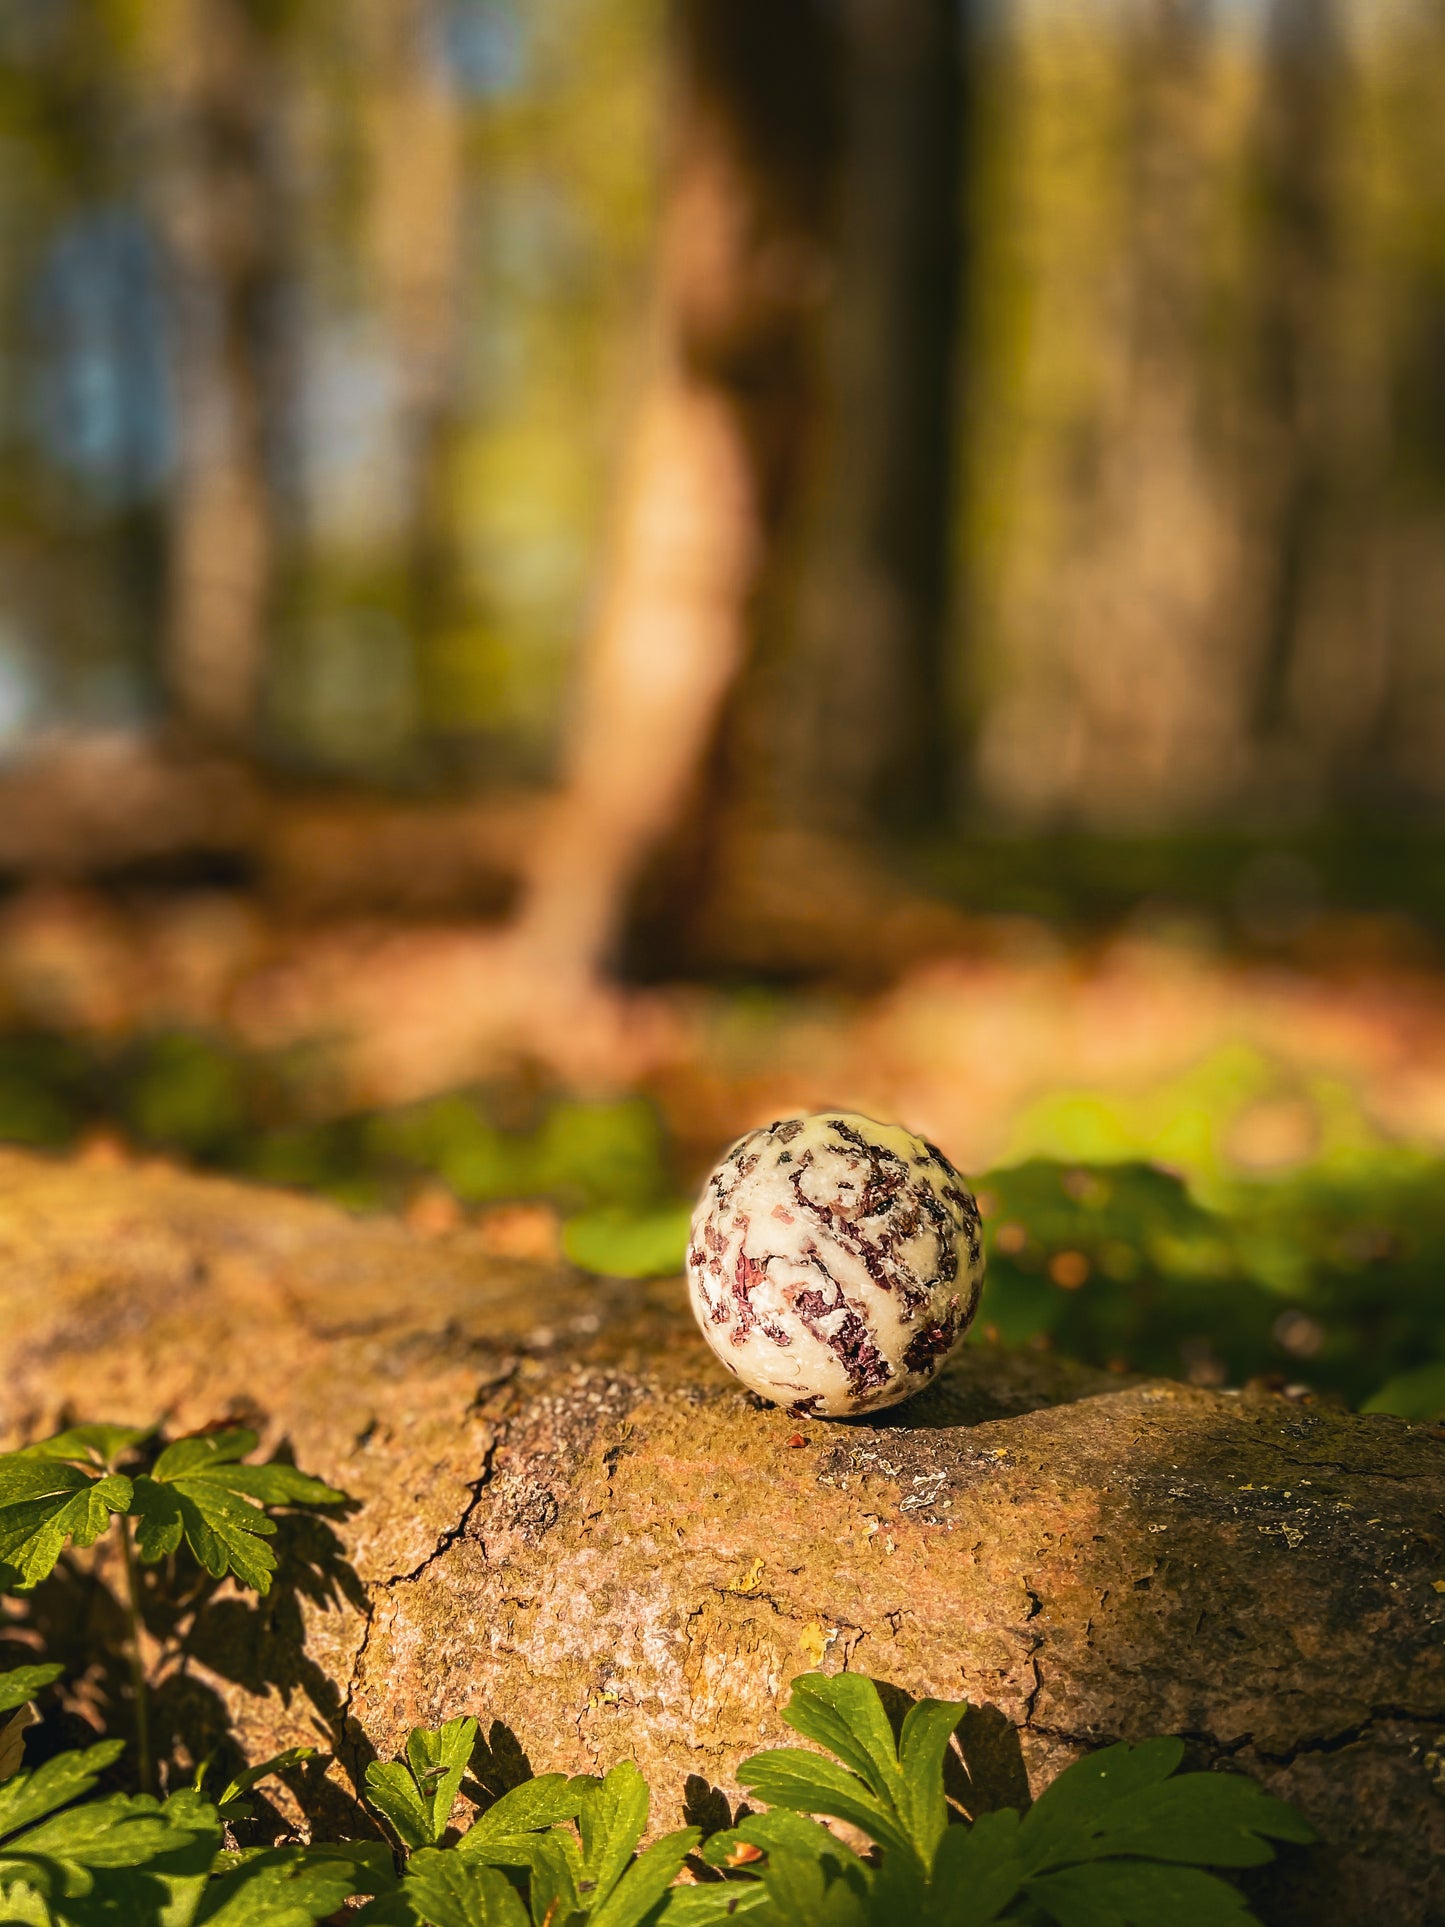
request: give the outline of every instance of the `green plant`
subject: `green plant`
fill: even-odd
[[[58,1755],[32,1770],[18,1769],[0,1785],[0,1921],[44,1927],[95,1927],[125,1921],[133,1927],[300,1927],[326,1920],[353,1894],[371,1892],[394,1881],[386,1851],[365,1843],[237,1851],[224,1845],[224,1825],[239,1806],[233,1787],[215,1804],[197,1787],[181,1789],[165,1800],[113,1791],[93,1798],[98,1781],[122,1752],[122,1742],[113,1740]],[[57,1669],[29,1667],[0,1674],[0,1706],[26,1697]],[[294,1759],[294,1752],[248,1770],[240,1779],[248,1787]]]
[[[551,1775],[529,1780],[503,1794],[454,1843],[444,1847],[450,1813],[477,1736],[477,1721],[452,1720],[438,1731],[413,1730],[404,1763],[370,1765],[366,1774],[367,1794],[404,1846],[412,1850],[398,1891],[373,1901],[359,1917],[371,1927],[476,1927],[479,1922],[519,1927],[633,1927],[654,1920],[688,1853],[701,1840],[698,1828],[676,1830],[639,1852],[650,1809],[650,1791],[635,1764],[622,1762],[604,1777]]]
[[[1181,1927],[1244,1927],[1252,1918],[1239,1891],[1204,1869],[1257,1866],[1272,1858],[1274,1840],[1309,1843],[1315,1835],[1295,1811],[1237,1774],[1179,1773],[1183,1744],[1169,1739],[1109,1747],[1067,1769],[1025,1814],[1007,1809],[970,1815],[945,1795],[946,1760],[966,1706],[926,1699],[909,1709],[895,1737],[876,1683],[856,1675],[796,1679],[785,1720],[824,1751],[773,1748],[742,1763],[740,1783],[773,1810],[747,1814],[706,1842],[698,1884],[676,1885],[678,1872],[700,1838],[696,1827],[671,1833],[639,1852],[649,1810],[648,1789],[634,1766],[623,1763],[602,1779],[549,1775],[511,1790],[456,1838],[449,1821],[477,1730],[473,1720],[412,1732],[405,1762],[369,1768],[367,1794],[411,1854],[398,1889],[369,1903],[359,1918],[371,1927],[694,1927],[746,1914],[761,1927],[987,1927],[994,1922],[1054,1922],[1059,1927],[1150,1927],[1166,1913]],[[817,1816],[841,1821],[874,1844],[866,1855],[845,1844]]]
[[[145,1468],[141,1449],[155,1437],[152,1429],[86,1423],[0,1457],[0,1589],[28,1592],[50,1574],[67,1544],[89,1549],[110,1528],[117,1536],[126,1583],[125,1598],[135,1705],[137,1761],[142,1788],[151,1789],[152,1775],[148,1733],[148,1693],[136,1562],[157,1564],[186,1544],[204,1571],[216,1580],[230,1575],[241,1585],[264,1595],[277,1563],[267,1541],[278,1529],[268,1507],[308,1508],[344,1502],[347,1495],[285,1463],[243,1464],[258,1442],[255,1432],[236,1426],[182,1438],[163,1446]]]
[[[1053,1921],[1060,1927],[1149,1927],[1167,1914],[1184,1927],[1250,1920],[1241,1894],[1203,1868],[1255,1866],[1272,1859],[1274,1840],[1309,1843],[1314,1832],[1295,1811],[1238,1774],[1177,1773],[1185,1748],[1174,1738],[1108,1747],[1067,1768],[1024,1814],[1005,1808],[969,1818],[946,1800],[943,1769],[951,1738],[966,1709],[960,1704],[923,1699],[908,1710],[896,1739],[875,1683],[857,1675],[797,1679],[784,1719],[833,1758],[797,1748],[770,1749],[742,1763],[739,1782],[775,1811],[749,1817],[708,1841],[705,1860],[719,1870],[749,1864],[764,1897],[751,1907],[760,1926],[867,1927],[908,1919],[924,1927],[984,1927],[995,1921]],[[816,1814],[842,1820],[872,1840],[880,1855],[861,1859],[818,1823]],[[697,1921],[727,1916],[720,1894],[710,1914],[700,1898],[676,1918]]]

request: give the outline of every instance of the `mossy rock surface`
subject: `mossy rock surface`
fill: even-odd
[[[409,1726],[470,1710],[490,1729],[496,1771],[596,1768],[633,1756],[655,1785],[654,1821],[672,1824],[692,1774],[737,1797],[731,1773],[745,1754],[787,1736],[777,1713],[795,1672],[846,1667],[996,1711],[1020,1730],[1021,1753],[992,1714],[1000,1800],[1099,1743],[1173,1732],[1189,1738],[1198,1765],[1228,1761],[1302,1807],[1328,1845],[1290,1854],[1251,1886],[1266,1921],[1445,1921],[1445,1445],[1433,1430],[1255,1395],[1118,1379],[1049,1357],[969,1346],[930,1392],[875,1422],[798,1422],[737,1390],[691,1328],[681,1284],[597,1284],[557,1267],[498,1261],[469,1229],[429,1236],[296,1197],[145,1166],[53,1163],[0,1153],[0,1429],[10,1444],[78,1416],[191,1427],[236,1414],[361,1502],[346,1521],[291,1536],[277,1586],[260,1606],[218,1595],[159,1690],[160,1734],[234,1739],[251,1755],[319,1738],[338,1758],[296,1791],[318,1824],[345,1806],[366,1759],[396,1752]],[[34,1606],[63,1658],[90,1658],[103,1693],[105,1625],[75,1578]]]

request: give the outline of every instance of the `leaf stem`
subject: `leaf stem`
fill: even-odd
[[[129,1517],[118,1513],[114,1521],[120,1537],[126,1578],[128,1643],[133,1689],[137,1767],[142,1792],[154,1792],[149,1726],[149,1692],[142,1648],[142,1628],[139,1581]]]

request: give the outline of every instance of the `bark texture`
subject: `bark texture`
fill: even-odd
[[[777,1714],[793,1674],[811,1667],[865,1669],[908,1690],[969,1697],[995,1746],[1000,1799],[1025,1768],[1035,1789],[1087,1747],[1166,1731],[1188,1735],[1199,1763],[1226,1760],[1302,1806],[1327,1840],[1258,1878],[1254,1898],[1264,1920],[1425,1923],[1445,1918],[1445,1807],[1432,1780],[1444,1710],[1444,1446],[1430,1430],[1303,1406],[1277,1396],[1124,1381],[1055,1360],[972,1346],[931,1390],[879,1423],[801,1423],[742,1394],[710,1358],[686,1315],[681,1284],[590,1284],[552,1266],[489,1257],[475,1228],[428,1237],[391,1221],[357,1221],[326,1205],[145,1166],[63,1165],[0,1155],[0,1430],[8,1444],[73,1414],[191,1426],[239,1412],[362,1502],[346,1524],[288,1552],[279,1582],[259,1610],[219,1595],[205,1611],[160,1699],[231,1729],[250,1752],[321,1736],[339,1755],[327,1776],[296,1783],[304,1810],[324,1817],[373,1753],[394,1754],[411,1723],[474,1710],[491,1738],[480,1771],[505,1778],[521,1747],[540,1771],[637,1759],[657,1787],[656,1824],[672,1824],[690,1773],[729,1792],[738,1759],[785,1734]],[[74,1605],[70,1636],[99,1636]]]

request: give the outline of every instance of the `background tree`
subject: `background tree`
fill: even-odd
[[[179,428],[179,457],[169,516],[165,670],[173,720],[203,740],[251,748],[267,655],[278,540],[271,468],[277,457],[275,426],[283,371],[279,280],[288,227],[283,185],[281,82],[269,24],[250,0],[183,0],[143,16],[157,139],[152,190],[172,269],[173,367]]]
[[[813,404],[812,347],[830,269],[836,130],[836,35],[826,11],[813,0],[684,0],[672,16],[672,116],[653,303],[654,371],[643,395],[624,468],[600,611],[584,653],[564,788],[539,850],[517,934],[518,947],[565,975],[588,975],[614,953],[631,888],[644,861],[695,795],[725,696],[744,659],[764,565],[796,486]]]

